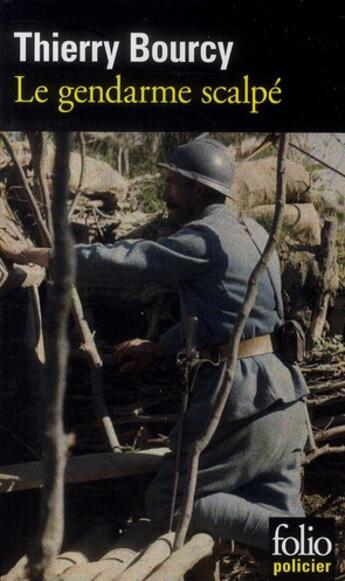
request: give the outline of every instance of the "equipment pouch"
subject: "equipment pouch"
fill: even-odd
[[[281,350],[285,360],[289,363],[301,363],[305,360],[306,342],[305,334],[301,325],[295,320],[292,319],[285,322],[283,326],[280,329],[280,336]]]

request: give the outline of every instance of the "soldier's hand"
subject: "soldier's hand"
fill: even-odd
[[[5,230],[0,228],[0,253],[9,260],[16,263],[21,264],[26,264],[27,262],[26,252],[29,248],[27,243],[19,240],[16,240],[9,235],[7,233]]]
[[[121,373],[130,373],[137,372],[145,368],[151,363],[162,356],[160,346],[158,342],[154,342],[142,339],[133,339],[122,343],[115,347],[112,355],[114,364],[119,369]]]

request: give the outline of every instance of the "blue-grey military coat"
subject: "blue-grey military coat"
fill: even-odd
[[[258,260],[267,240],[267,232],[254,221],[246,221],[251,234],[230,208],[222,204],[212,204],[203,211],[199,218],[187,224],[173,235],[153,241],[143,240],[124,240],[111,245],[92,244],[76,246],[78,283],[96,287],[120,288],[145,284],[152,284],[167,287],[178,285],[182,317],[196,316],[199,321],[197,345],[199,349],[226,343],[229,337],[245,295],[249,277]],[[264,355],[242,359],[238,363],[235,381],[224,414],[228,421],[248,417],[264,409],[277,400],[291,402],[302,398],[308,391],[298,365],[287,365],[278,354],[270,353]],[[271,333],[283,323],[283,311],[281,295],[281,280],[278,256],[274,254],[266,271],[260,281],[256,301],[245,326],[243,338],[250,338]],[[200,391],[200,402],[212,401],[219,374],[219,368],[209,369],[201,372],[196,389]],[[160,342],[163,352],[168,355],[178,353],[183,345],[180,322],[161,335]]]

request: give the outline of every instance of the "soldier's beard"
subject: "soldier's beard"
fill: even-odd
[[[192,220],[194,216],[194,212],[193,209],[185,205],[175,204],[176,203],[167,204],[168,214],[168,218],[171,223],[178,226],[181,226]]]

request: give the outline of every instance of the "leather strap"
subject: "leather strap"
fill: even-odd
[[[276,305],[276,309],[280,317],[284,320],[284,313],[281,299],[279,295],[276,287],[273,280],[273,276],[271,270],[272,266],[270,262],[266,266],[267,273],[274,295]],[[243,216],[239,218],[240,222],[245,229],[250,238],[259,254],[261,258],[264,248],[261,248],[259,241],[258,242],[256,234],[250,222]]]
[[[256,337],[251,339],[241,340],[239,348],[239,359],[245,359],[243,358],[258,356],[279,351],[279,346],[275,334]],[[208,359],[212,361],[222,361],[226,359],[228,355],[228,346],[227,344],[200,351],[200,359]]]

